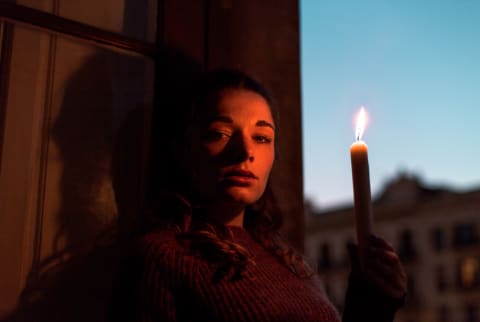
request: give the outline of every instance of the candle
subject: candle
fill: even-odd
[[[368,239],[372,232],[372,223],[373,225],[371,198],[369,176],[368,153],[368,148],[365,142],[361,140],[365,126],[366,120],[366,115],[364,107],[362,107],[358,115],[356,125],[356,141],[351,145],[350,149],[352,172],[354,199],[355,221],[357,237],[357,241],[359,246],[360,256],[360,263],[364,262],[365,253],[368,243]]]

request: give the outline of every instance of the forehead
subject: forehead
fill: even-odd
[[[252,91],[241,89],[229,89],[221,92],[218,99],[217,104],[214,105],[210,111],[210,116],[226,115],[248,117],[258,120],[264,120],[273,123],[273,119],[271,109],[267,101],[259,94]]]

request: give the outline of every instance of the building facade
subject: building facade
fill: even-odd
[[[461,193],[442,188],[425,187],[417,178],[402,175],[388,184],[381,195],[373,202],[374,220],[374,233],[384,238],[393,246],[400,256],[408,276],[408,294],[404,308],[397,315],[396,322],[480,322],[480,189]],[[346,289],[347,277],[350,269],[346,244],[355,240],[354,212],[352,206],[325,212],[307,209],[307,223],[305,244],[307,256],[316,266],[324,282],[326,291],[336,306],[341,310]]]

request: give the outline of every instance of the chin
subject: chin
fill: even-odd
[[[262,194],[254,191],[245,191],[245,189],[242,189],[234,187],[229,189],[223,193],[223,197],[229,201],[234,203],[239,204],[246,206],[250,205],[254,203],[259,200]]]

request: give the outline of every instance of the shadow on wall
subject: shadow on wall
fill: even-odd
[[[142,221],[142,180],[145,150],[153,147],[150,155],[151,173],[150,191],[162,190],[161,186],[171,184],[170,169],[175,167],[176,161],[172,159],[177,123],[172,120],[178,120],[191,85],[201,70],[200,65],[188,57],[174,50],[164,49],[156,58],[157,77],[156,81],[157,101],[151,117],[149,108],[138,102],[144,99],[139,88],[145,85],[145,64],[142,59],[125,56],[101,49],[83,64],[67,81],[59,114],[50,130],[50,135],[60,152],[62,168],[60,182],[60,208],[56,215],[58,229],[55,233],[55,241],[50,256],[37,263],[30,273],[16,310],[2,320],[3,322],[24,321],[56,322],[95,321],[105,321],[112,295],[112,286],[118,270],[129,251],[128,246],[139,231]],[[145,126],[152,121],[152,141],[149,147],[144,136]]]

